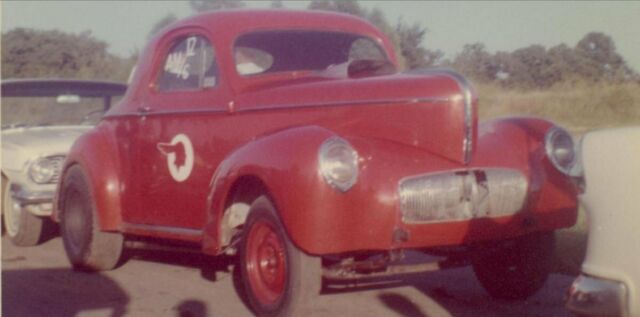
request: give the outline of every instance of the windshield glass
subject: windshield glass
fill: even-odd
[[[103,115],[104,107],[104,98],[100,97],[81,97],[70,95],[62,95],[57,97],[2,97],[1,104],[1,120],[2,128],[25,126],[52,125],[93,125],[97,123]],[[111,105],[115,104],[121,97],[111,97]]]
[[[294,71],[315,71],[324,70],[331,66],[348,63],[357,60],[365,60],[388,61],[387,57],[383,49],[373,40],[363,36],[349,33],[299,30],[289,30],[285,31],[267,31],[244,34],[235,41],[235,54],[236,68],[239,74],[244,75],[264,74],[268,73]]]

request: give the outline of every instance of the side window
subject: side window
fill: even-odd
[[[173,44],[164,60],[163,68],[157,80],[157,86],[160,91],[168,91],[197,90],[216,86],[218,73],[215,61],[214,49],[205,37],[196,35],[186,37],[181,38]]]

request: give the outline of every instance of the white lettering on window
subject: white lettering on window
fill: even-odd
[[[188,79],[189,75],[189,65],[187,62],[187,55],[183,52],[176,52],[170,54],[167,59],[165,64],[164,71],[174,74],[179,78],[181,78],[184,80]]]
[[[197,39],[195,36],[191,36],[193,37],[190,37],[186,40],[187,42],[186,56],[188,57],[195,56],[195,48],[197,43]]]

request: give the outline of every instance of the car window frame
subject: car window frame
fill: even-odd
[[[156,47],[155,53],[152,61],[151,72],[152,76],[149,77],[148,88],[152,94],[170,94],[193,93],[207,92],[217,90],[221,85],[222,71],[218,62],[219,53],[211,36],[205,29],[198,27],[186,27],[174,30],[164,36]],[[159,86],[158,82],[164,71],[164,66],[171,50],[177,42],[191,36],[199,36],[207,40],[213,51],[214,59],[212,61],[218,71],[215,85],[210,87],[202,87],[185,89],[171,90],[161,90]]]
[[[272,72],[263,72],[252,74],[244,74],[244,75],[237,71],[236,64],[236,48],[238,45],[238,40],[242,37],[248,34],[258,33],[281,32],[291,31],[312,32],[339,33],[347,34],[367,39],[376,44],[384,56],[386,61],[393,63],[391,56],[387,50],[381,38],[362,33],[346,31],[342,29],[338,29],[308,28],[266,28],[264,29],[254,29],[239,33],[235,36],[231,42],[231,61],[233,64],[233,69],[234,75],[240,78],[247,79],[266,76],[272,76],[280,74],[308,72],[314,72],[314,70],[296,70]]]

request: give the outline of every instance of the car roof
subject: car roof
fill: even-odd
[[[255,30],[293,28],[307,28],[333,30],[338,30],[361,33],[378,37],[379,33],[377,29],[364,19],[348,14],[315,10],[262,9],[239,9],[235,10],[222,10],[209,12],[197,15],[181,20],[170,28],[198,25],[205,27],[211,30],[224,30],[225,33],[232,34],[238,34]]]
[[[127,84],[112,81],[71,79],[50,79],[35,78],[31,79],[12,79],[2,80],[1,85],[1,92],[2,97],[55,97],[64,94],[77,95],[81,97],[95,97],[118,96],[124,95],[127,88]]]
[[[157,54],[166,48],[168,42],[176,37],[197,29],[204,30],[213,42],[216,49],[216,58],[219,62],[220,72],[226,75],[220,82],[221,85],[228,85],[232,91],[241,91],[243,86],[255,79],[251,77],[243,77],[235,72],[235,63],[232,49],[237,38],[244,34],[255,32],[285,30],[315,30],[331,32],[342,32],[366,36],[380,44],[387,54],[389,59],[393,64],[397,66],[397,58],[392,44],[389,38],[372,24],[364,19],[348,14],[315,10],[263,9],[238,9],[234,10],[219,10],[207,12],[182,19],[167,26],[159,32],[148,42],[139,58],[136,71],[130,83],[129,93],[133,99],[146,93],[155,73],[154,67],[158,67]]]

